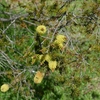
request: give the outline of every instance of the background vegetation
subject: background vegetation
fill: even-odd
[[[5,93],[0,90],[0,100],[100,100],[100,0],[0,0],[0,86],[5,83],[10,84],[10,89]],[[41,63],[44,59],[46,54],[49,54],[52,58],[52,59],[57,61],[57,68],[53,72],[49,69],[46,60],[42,65]],[[66,36],[66,40],[62,49],[52,45],[55,39],[58,34],[62,34]],[[34,78],[36,71],[40,71],[45,73],[44,77],[41,83],[38,84],[34,83]],[[46,34],[37,37],[36,27],[40,25],[45,25],[47,29]],[[41,54],[43,54],[43,57],[40,61],[39,56]]]

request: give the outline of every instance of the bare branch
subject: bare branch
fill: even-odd
[[[10,18],[6,19],[7,18],[0,18],[0,21],[5,22],[14,21],[12,20],[19,19],[21,17],[26,17],[30,14],[27,13],[25,14],[21,14],[15,15]]]

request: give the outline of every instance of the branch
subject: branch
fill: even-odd
[[[30,14],[27,13],[25,14],[21,14],[15,15],[8,19],[4,18],[0,18],[0,21],[5,22],[12,21],[20,18],[21,17],[26,17]]]

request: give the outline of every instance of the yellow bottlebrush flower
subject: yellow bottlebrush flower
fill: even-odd
[[[9,89],[9,85],[7,84],[3,84],[1,87],[1,91],[4,92],[8,91]]]
[[[63,43],[61,41],[57,40],[55,40],[54,43],[56,45],[61,49],[64,47]]]
[[[46,55],[44,60],[48,62],[52,59],[51,58],[49,54]]]
[[[42,33],[43,35],[46,31],[46,27],[44,25],[40,25],[36,28],[36,32],[41,35]]]
[[[57,61],[49,61],[49,68],[53,71],[54,71],[57,65]]]
[[[64,46],[63,43],[61,43],[59,44],[58,45],[61,50]]]
[[[44,73],[42,73],[39,71],[37,71],[35,76],[34,79],[34,83],[39,84],[37,83],[41,83],[42,79],[43,81]]]
[[[43,57],[44,56],[42,55],[39,56],[39,60],[41,60],[42,56],[43,58],[41,63],[41,66],[45,61],[49,62],[51,59],[50,55],[48,54],[47,54]]]
[[[43,56],[42,54],[40,55],[39,56],[39,60],[41,60]]]
[[[54,43],[56,45],[58,45],[60,42],[61,41],[55,40]]]
[[[32,61],[31,64],[34,64],[36,60],[36,57],[34,56],[31,57]]]
[[[62,43],[65,42],[66,38],[66,36],[62,35],[57,35],[56,40],[60,42],[58,43]]]

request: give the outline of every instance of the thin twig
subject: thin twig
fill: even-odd
[[[14,19],[7,27],[5,30],[4,29],[2,33],[5,33],[8,29],[15,21]]]
[[[14,21],[12,20],[18,19],[22,17],[26,17],[30,14],[27,13],[25,14],[20,14],[16,15],[18,14],[12,16],[12,17],[7,19],[5,18],[0,18],[0,21],[5,22]]]

